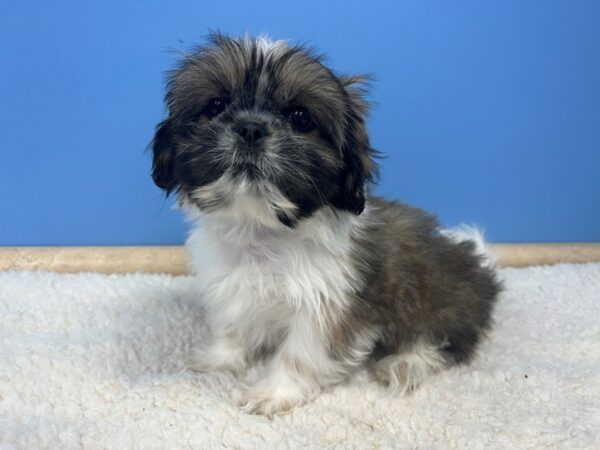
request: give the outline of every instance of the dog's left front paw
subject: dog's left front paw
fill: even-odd
[[[305,399],[297,389],[284,389],[272,386],[266,386],[259,385],[250,388],[243,393],[239,402],[240,407],[246,412],[250,414],[259,414],[271,418],[276,414],[283,414],[291,412],[293,408],[304,403]]]

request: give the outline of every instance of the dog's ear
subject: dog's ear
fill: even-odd
[[[343,77],[340,80],[347,95],[346,116],[346,122],[342,152],[344,166],[340,174],[338,193],[333,203],[337,208],[347,210],[357,215],[361,214],[364,209],[366,195],[365,190],[369,182],[373,181],[376,173],[376,166],[373,160],[374,150],[370,148],[369,141],[365,125],[365,120],[368,114],[368,104],[365,98],[368,88],[369,77],[359,76]]]
[[[174,175],[175,139],[173,123],[169,118],[158,124],[155,135],[152,142],[153,162],[152,167],[152,178],[157,186],[165,190],[168,196],[176,187],[177,185]]]

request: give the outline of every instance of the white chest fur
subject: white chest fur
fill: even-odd
[[[332,306],[343,309],[349,292],[360,284],[351,256],[352,237],[358,226],[357,218],[349,214],[341,214],[324,209],[311,218],[305,221],[297,229],[281,228],[275,229],[229,218],[209,216],[200,219],[190,235],[187,244],[193,270],[197,275],[204,301],[213,317],[232,325],[249,339],[270,340],[268,335],[290,326],[295,316],[309,317],[318,323],[325,321],[324,311]]]

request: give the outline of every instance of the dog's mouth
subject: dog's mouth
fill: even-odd
[[[232,165],[231,171],[231,175],[235,178],[246,177],[251,180],[264,177],[264,173],[255,161],[239,161]]]
[[[253,148],[239,148],[235,151],[231,166],[231,174],[235,177],[245,177],[252,180],[259,178],[266,178],[266,173],[268,170],[269,162],[267,157],[266,157],[264,149],[260,147],[255,147]]]

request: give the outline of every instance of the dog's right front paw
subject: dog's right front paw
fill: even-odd
[[[291,412],[294,407],[302,404],[305,400],[299,389],[282,389],[275,386],[262,385],[249,388],[241,395],[238,404],[246,413],[253,414],[263,415],[270,418],[277,414],[285,414]]]

